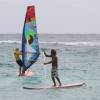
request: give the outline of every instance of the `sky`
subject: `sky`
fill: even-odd
[[[23,27],[26,11],[28,5],[35,5],[36,9],[37,29],[38,33],[60,33],[58,34],[67,33],[79,33],[86,34],[91,33],[96,34],[100,34],[100,0],[0,0],[0,33],[22,33],[23,29]]]

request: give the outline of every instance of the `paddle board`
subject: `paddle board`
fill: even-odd
[[[53,87],[54,86],[49,86],[37,87],[23,87],[23,89],[34,90],[49,89],[58,89],[63,88],[63,89],[67,88],[76,87],[82,86],[86,83],[74,83],[76,84],[71,84],[59,86]]]

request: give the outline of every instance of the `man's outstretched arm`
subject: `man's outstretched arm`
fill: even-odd
[[[45,51],[43,51],[45,56],[48,57],[53,57],[51,55],[47,55]]]

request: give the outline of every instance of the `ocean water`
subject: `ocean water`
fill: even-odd
[[[43,47],[49,55],[51,48],[55,48],[57,50],[57,54],[59,61],[59,76],[61,80],[62,84],[69,84],[74,83],[85,82],[85,85],[81,87],[70,88],[66,89],[59,89],[29,90],[25,90],[22,88],[23,86],[36,87],[47,85],[50,86],[52,85],[52,81],[50,76],[51,66],[52,65],[45,65],[44,67],[43,63],[42,65],[43,59],[41,55],[38,60],[31,68],[34,74],[32,77],[18,77],[18,66],[15,61],[13,53],[14,52],[14,48],[19,47],[21,50],[21,35],[19,34],[14,35],[10,34],[0,34],[0,100],[51,100],[100,100],[100,35],[98,34],[86,34],[88,35],[82,34],[58,34],[60,35],[54,34],[43,34],[39,35],[39,37],[40,51]],[[46,62],[51,60],[49,59],[45,59]]]

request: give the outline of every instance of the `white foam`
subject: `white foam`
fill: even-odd
[[[61,45],[72,46],[76,45],[77,46],[100,46],[100,42],[42,42],[40,43],[47,44],[56,44]]]
[[[73,46],[100,46],[100,42],[40,42],[38,43],[45,44],[55,44],[60,45]],[[16,43],[17,44],[21,44],[21,41],[17,41],[8,40],[4,41],[0,41],[0,44],[5,43],[12,44]]]
[[[100,42],[59,42],[59,44],[66,45],[75,45],[78,46],[76,45],[81,46],[96,46],[100,45]]]
[[[11,44],[12,43],[21,44],[21,41],[17,41],[8,40],[4,41],[0,41],[0,44],[4,43],[8,43]]]

